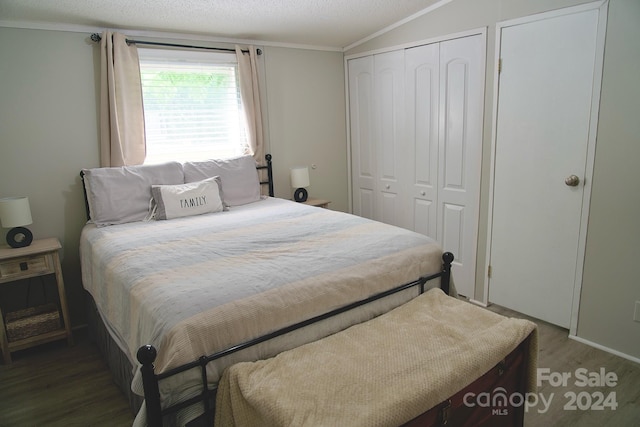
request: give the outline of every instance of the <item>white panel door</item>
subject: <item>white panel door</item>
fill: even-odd
[[[373,86],[374,82],[374,68],[372,55],[348,61],[349,87],[350,136],[351,140],[351,164],[353,213],[374,220],[376,184],[376,155],[373,137],[374,122],[373,118],[374,100]]]
[[[573,292],[576,275],[588,140],[589,136],[599,10],[590,10],[502,28],[500,54],[502,61],[499,88],[493,198],[493,216],[490,260],[492,273],[489,284],[489,301],[564,327],[570,327]],[[565,179],[574,174],[579,180],[574,186],[565,184]]]
[[[374,89],[375,93],[374,106],[374,136],[377,159],[378,192],[376,196],[377,209],[374,210],[374,218],[386,223],[403,227],[408,227],[408,217],[406,213],[404,181],[406,174],[407,143],[404,137],[404,50],[398,50],[374,56]]]
[[[436,239],[437,235],[438,152],[439,122],[439,94],[440,90],[439,65],[439,42],[427,45],[406,49],[405,54],[406,110],[406,138],[412,150],[407,153],[406,166],[408,177],[408,209],[411,216],[411,229]]]
[[[455,256],[453,275],[456,287],[459,293],[470,298],[474,296],[479,210],[484,100],[484,37],[478,35],[440,42],[439,146],[438,150],[439,162],[437,203],[438,207],[438,232],[437,239],[445,250],[452,252]]]

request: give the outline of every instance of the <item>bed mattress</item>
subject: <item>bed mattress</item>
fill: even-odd
[[[95,301],[98,311],[111,335],[136,367],[135,354],[140,346],[151,343],[159,350],[155,365],[158,373],[286,326],[440,270],[442,249],[432,239],[403,229],[343,213],[273,198],[266,199],[218,213],[164,221],[139,222],[103,227],[88,224],[82,231],[80,247],[83,285]],[[411,290],[323,322],[313,327],[262,344],[209,364],[208,373],[212,383],[217,382],[224,368],[239,361],[263,359],[330,334],[383,313],[413,298],[418,290]],[[180,397],[197,392],[198,376],[195,372],[192,379],[184,378],[179,386],[173,380],[161,385],[161,395],[169,404],[180,388]],[[140,374],[136,373],[131,389],[141,394]],[[438,279],[428,285],[439,286]]]

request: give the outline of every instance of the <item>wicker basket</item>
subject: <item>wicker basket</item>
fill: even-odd
[[[7,313],[5,320],[8,341],[10,342],[19,340],[61,329],[61,322],[58,307],[54,304],[47,304],[39,306],[31,307],[25,309]]]

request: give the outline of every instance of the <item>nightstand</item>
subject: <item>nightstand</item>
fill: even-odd
[[[305,202],[301,202],[304,204],[323,208],[328,208],[328,206],[330,202],[329,200],[319,199],[308,198]]]
[[[63,325],[53,328],[48,328],[41,333],[31,336],[9,340],[5,323],[5,318],[0,310],[0,344],[5,365],[11,363],[11,352],[27,348],[48,342],[66,338],[69,345],[73,343],[65,291],[59,255],[61,245],[57,237],[32,241],[32,245],[22,248],[12,248],[4,247],[0,248],[0,284],[52,274],[55,275],[59,299],[60,312],[62,316]]]

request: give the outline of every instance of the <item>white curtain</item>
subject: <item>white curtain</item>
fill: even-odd
[[[143,164],[146,152],[143,103],[138,54],[135,45],[127,45],[124,35],[105,30],[102,35],[100,48],[101,52],[101,69],[100,144],[101,166],[105,167]]]
[[[258,56],[255,46],[249,46],[248,53],[243,53],[241,48],[236,45],[236,51],[239,73],[240,90],[247,123],[247,133],[252,156],[262,165],[264,162],[264,152],[263,129],[258,80],[257,61]]]

